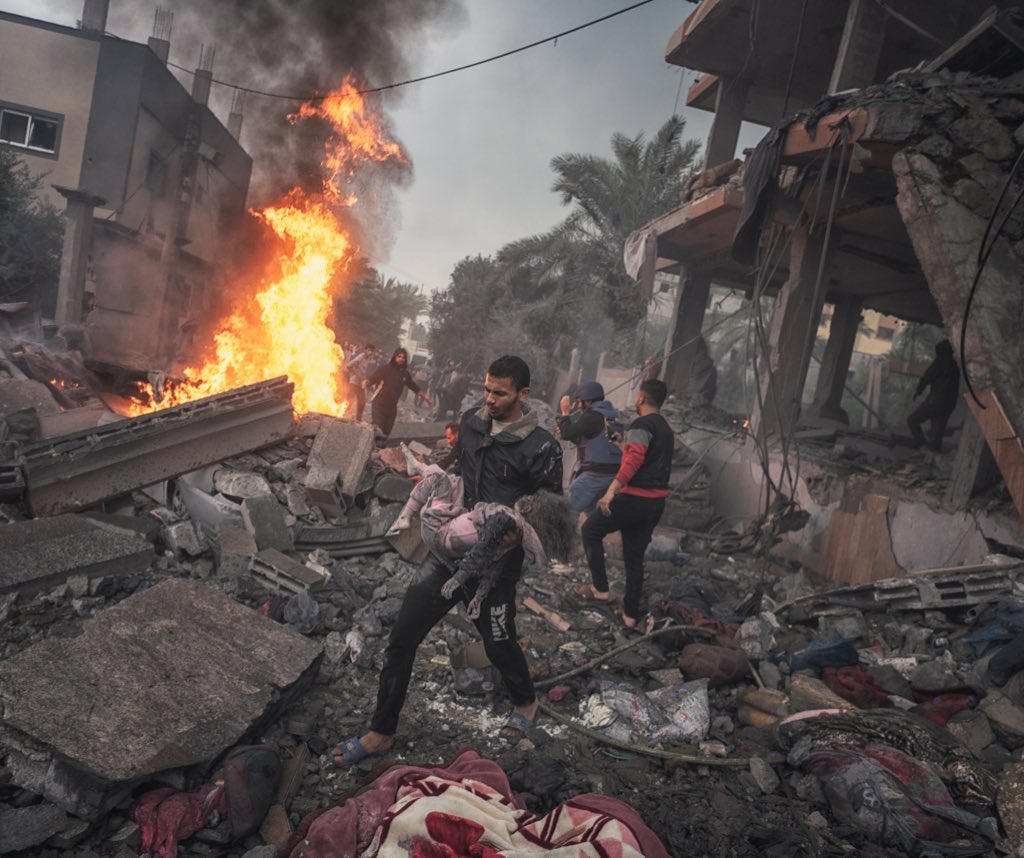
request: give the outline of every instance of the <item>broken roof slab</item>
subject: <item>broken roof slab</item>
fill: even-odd
[[[154,558],[153,546],[142,533],[133,533],[74,515],[64,515],[13,523],[0,528],[0,594],[15,592],[29,594],[50,588],[75,575],[94,577],[110,575],[129,575],[146,570]]]
[[[83,818],[94,819],[146,780],[180,780],[185,772],[199,772],[244,737],[258,733],[313,681],[321,657],[320,645],[266,618],[212,587],[174,578],[139,593],[82,623],[80,636],[50,638],[0,663],[0,741],[10,750],[8,764],[15,782]]]

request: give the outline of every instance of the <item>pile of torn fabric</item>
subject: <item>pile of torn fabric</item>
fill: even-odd
[[[437,858],[494,858],[532,854],[584,858],[614,855],[624,858],[668,858],[668,851],[632,808],[617,799],[591,794],[577,796],[539,817],[529,812],[511,789],[505,772],[495,763],[465,749],[444,767],[393,766],[382,773],[366,789],[339,805],[306,819],[297,836],[301,838],[291,852],[291,858],[343,858],[347,856]]]

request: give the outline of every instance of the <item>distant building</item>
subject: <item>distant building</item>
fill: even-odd
[[[244,215],[252,161],[236,139],[241,123],[240,111],[228,120],[234,134],[206,107],[212,76],[212,50],[205,53],[190,94],[165,65],[169,50],[170,14],[158,12],[154,38],[142,45],[104,34],[109,0],[85,0],[79,30],[0,11],[0,143],[14,148],[32,171],[45,176],[46,197],[68,212],[60,287],[55,305],[39,307],[46,315],[53,313],[58,323],[84,323],[91,342],[92,361],[139,372],[167,367],[185,336],[210,307],[220,284],[220,263],[228,256],[232,235]]]

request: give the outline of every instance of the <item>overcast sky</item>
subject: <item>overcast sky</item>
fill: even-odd
[[[567,213],[552,190],[551,158],[566,151],[610,155],[609,140],[614,132],[651,135],[673,114],[683,70],[665,63],[664,54],[669,37],[695,7],[684,0],[656,0],[646,6],[559,40],[490,64],[403,88],[403,96],[389,111],[396,132],[414,163],[413,183],[399,191],[399,211],[389,214],[394,243],[387,257],[372,260],[384,273],[434,289],[444,287],[455,262],[468,255],[491,254],[507,242],[549,229]],[[466,13],[458,24],[430,27],[410,50],[413,77],[475,61],[537,40],[630,5],[627,0],[464,0]],[[81,14],[81,0],[0,0],[0,9],[73,26]],[[685,137],[706,138],[710,114],[684,109]],[[117,8],[123,3],[151,8],[156,4],[134,0],[113,0],[109,30],[123,37],[144,41],[149,31],[120,32]],[[695,75],[687,71],[680,106]],[[149,10],[134,30],[153,20]],[[756,136],[744,135],[748,145]]]

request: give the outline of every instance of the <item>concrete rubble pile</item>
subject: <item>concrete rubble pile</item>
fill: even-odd
[[[539,814],[580,793],[595,792],[627,800],[673,854],[921,854],[931,840],[973,855],[1024,845],[1020,808],[1024,788],[1024,560],[996,554],[971,575],[936,574],[838,587],[786,560],[747,551],[711,516],[707,476],[680,444],[671,507],[648,552],[646,597],[651,637],[625,636],[609,607],[579,601],[572,586],[590,580],[580,558],[520,583],[519,629],[545,708],[539,725],[515,745],[498,738],[508,704],[461,608],[449,614],[422,645],[391,763],[440,764],[468,746],[498,763],[530,810]],[[277,789],[259,831],[230,846],[209,827],[178,844],[179,855],[287,855],[306,814],[340,803],[379,760],[366,760],[350,771],[323,769],[317,758],[340,739],[363,731],[377,696],[377,672],[402,597],[424,553],[415,533],[397,542],[384,536],[412,485],[398,448],[375,449],[373,428],[348,420],[307,414],[290,437],[107,503],[106,509],[28,520],[19,505],[2,505],[4,558],[14,551],[29,559],[0,592],[0,855],[127,857],[138,853],[142,832],[131,811],[145,790],[162,784],[183,791],[211,781],[226,749],[262,740],[282,759]],[[621,549],[610,539],[613,590],[621,590]],[[425,460],[444,449],[414,442],[411,447]],[[676,430],[685,434],[681,411],[666,409]],[[878,804],[853,800],[874,790]]]

